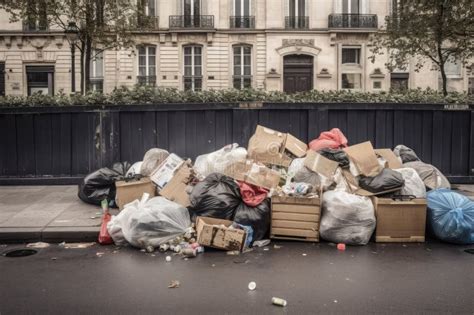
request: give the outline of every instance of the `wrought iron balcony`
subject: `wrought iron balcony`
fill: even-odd
[[[329,28],[378,28],[377,15],[373,14],[330,14],[329,17]]]
[[[136,26],[136,29],[141,30],[147,30],[151,31],[155,30],[159,30],[159,17],[155,16],[137,15],[136,19],[137,18],[135,26]]]
[[[231,16],[230,19],[230,28],[244,28],[251,29],[255,28],[255,17],[253,16]]]
[[[45,32],[49,31],[49,27],[46,22],[42,22],[35,20],[31,21],[25,20],[27,21],[23,21],[22,28],[24,32]]]
[[[175,16],[169,16],[169,25],[170,29],[185,29],[189,28],[200,29],[210,29],[214,28],[214,15],[179,15]]]
[[[287,16],[285,19],[285,28],[288,29],[308,29],[309,27],[309,17],[307,16]]]
[[[137,76],[137,84],[142,85],[154,86],[156,85],[157,77],[158,76]]]

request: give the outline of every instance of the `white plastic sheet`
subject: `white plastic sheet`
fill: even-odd
[[[405,182],[404,186],[401,191],[401,195],[410,195],[414,196],[418,198],[426,198],[426,189],[425,185],[423,181],[415,170],[411,168],[404,168],[400,169],[394,169],[402,175]]]
[[[129,170],[127,171],[126,176],[127,177],[132,177],[136,175],[140,175],[141,173],[141,169],[143,162],[141,161],[133,164]]]
[[[187,209],[177,204],[162,197],[156,197],[148,200],[145,196],[141,201],[137,200],[131,203],[127,204],[121,212],[117,216],[113,216],[107,227],[109,233],[114,241],[116,245],[123,245],[127,243],[139,248],[145,248],[149,246],[158,247],[162,244],[167,242],[180,235],[182,235],[189,231],[191,224],[189,213]]]
[[[235,144],[228,145],[217,151],[208,154],[202,155],[197,157],[194,164],[194,168],[197,173],[206,177],[213,173],[224,173],[225,169],[232,164],[238,161],[246,160],[247,156],[247,150],[234,143]]]
[[[373,204],[369,198],[355,195],[342,191],[328,191],[323,194],[322,215],[320,230],[320,234],[322,238],[328,241],[336,243],[342,243],[352,245],[366,245],[369,241],[375,229],[376,223]]]

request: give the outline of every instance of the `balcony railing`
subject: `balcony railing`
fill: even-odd
[[[169,16],[169,25],[170,29],[184,29],[188,28],[205,29],[210,29],[214,28],[214,15],[179,15],[175,16]]]
[[[158,76],[137,76],[137,84],[142,85],[154,86],[156,85],[157,77]]]
[[[329,17],[329,28],[377,28],[378,26],[377,15],[373,14],[330,14]]]
[[[253,16],[231,16],[230,19],[230,28],[244,28],[251,29],[255,28],[255,17]]]
[[[152,31],[155,30],[159,30],[159,17],[155,16],[138,15],[136,18],[136,23],[135,25],[137,30],[148,30]]]
[[[285,28],[288,29],[308,29],[309,27],[309,17],[307,16],[287,16],[285,19]]]
[[[24,32],[44,32],[49,31],[49,27],[47,24],[38,22],[39,21],[23,21],[22,28]]]

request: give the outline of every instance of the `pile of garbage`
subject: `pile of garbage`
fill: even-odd
[[[366,245],[374,236],[375,242],[424,242],[426,224],[436,237],[447,242],[467,244],[474,243],[474,202],[450,190],[450,183],[437,168],[420,160],[413,150],[401,144],[394,149],[374,149],[370,141],[349,146],[347,137],[337,128],[324,132],[308,145],[287,132],[283,133],[258,125],[247,149],[231,144],[215,152],[199,156],[193,163],[165,150],[157,148],[149,150],[141,161],[134,164],[117,163],[111,168],[102,168],[88,175],[79,186],[79,198],[88,203],[103,206],[104,216],[99,242],[103,244],[131,245],[149,251],[171,251],[192,257],[210,247],[231,251],[244,251],[257,242],[270,238],[315,242],[321,239],[343,245]],[[108,207],[119,207],[119,215],[112,216],[107,213]]]

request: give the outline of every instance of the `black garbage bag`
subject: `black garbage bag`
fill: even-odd
[[[236,209],[234,219],[235,222],[244,225],[252,226],[253,230],[253,240],[256,241],[261,240],[266,238],[269,231],[270,226],[271,216],[270,199],[266,198],[262,203],[255,207],[248,206],[243,201]]]
[[[385,191],[394,190],[398,188],[402,188],[404,185],[404,180],[402,174],[391,169],[385,167],[380,174],[374,177],[369,177],[361,176],[359,180],[359,186],[364,189],[372,193],[379,193]]]
[[[414,162],[415,161],[420,161],[419,157],[417,155],[414,150],[404,145],[398,145],[394,150],[394,154],[402,159],[402,163]]]
[[[326,148],[319,151],[317,152],[320,154],[330,160],[338,162],[340,167],[343,168],[348,168],[350,167],[350,163],[349,159],[347,155],[343,150],[337,149]]]
[[[118,162],[113,165],[112,168],[104,167],[88,175],[84,178],[83,182],[79,184],[78,191],[78,197],[84,202],[95,205],[100,205],[102,200],[107,199],[113,203],[109,205],[115,208],[115,201],[116,191],[115,182],[123,179],[130,168],[131,164],[127,162]]]
[[[231,220],[233,219],[235,210],[242,201],[238,184],[230,177],[217,173],[212,173],[194,187],[190,195],[190,205],[189,210],[194,219],[195,216],[200,216]]]

